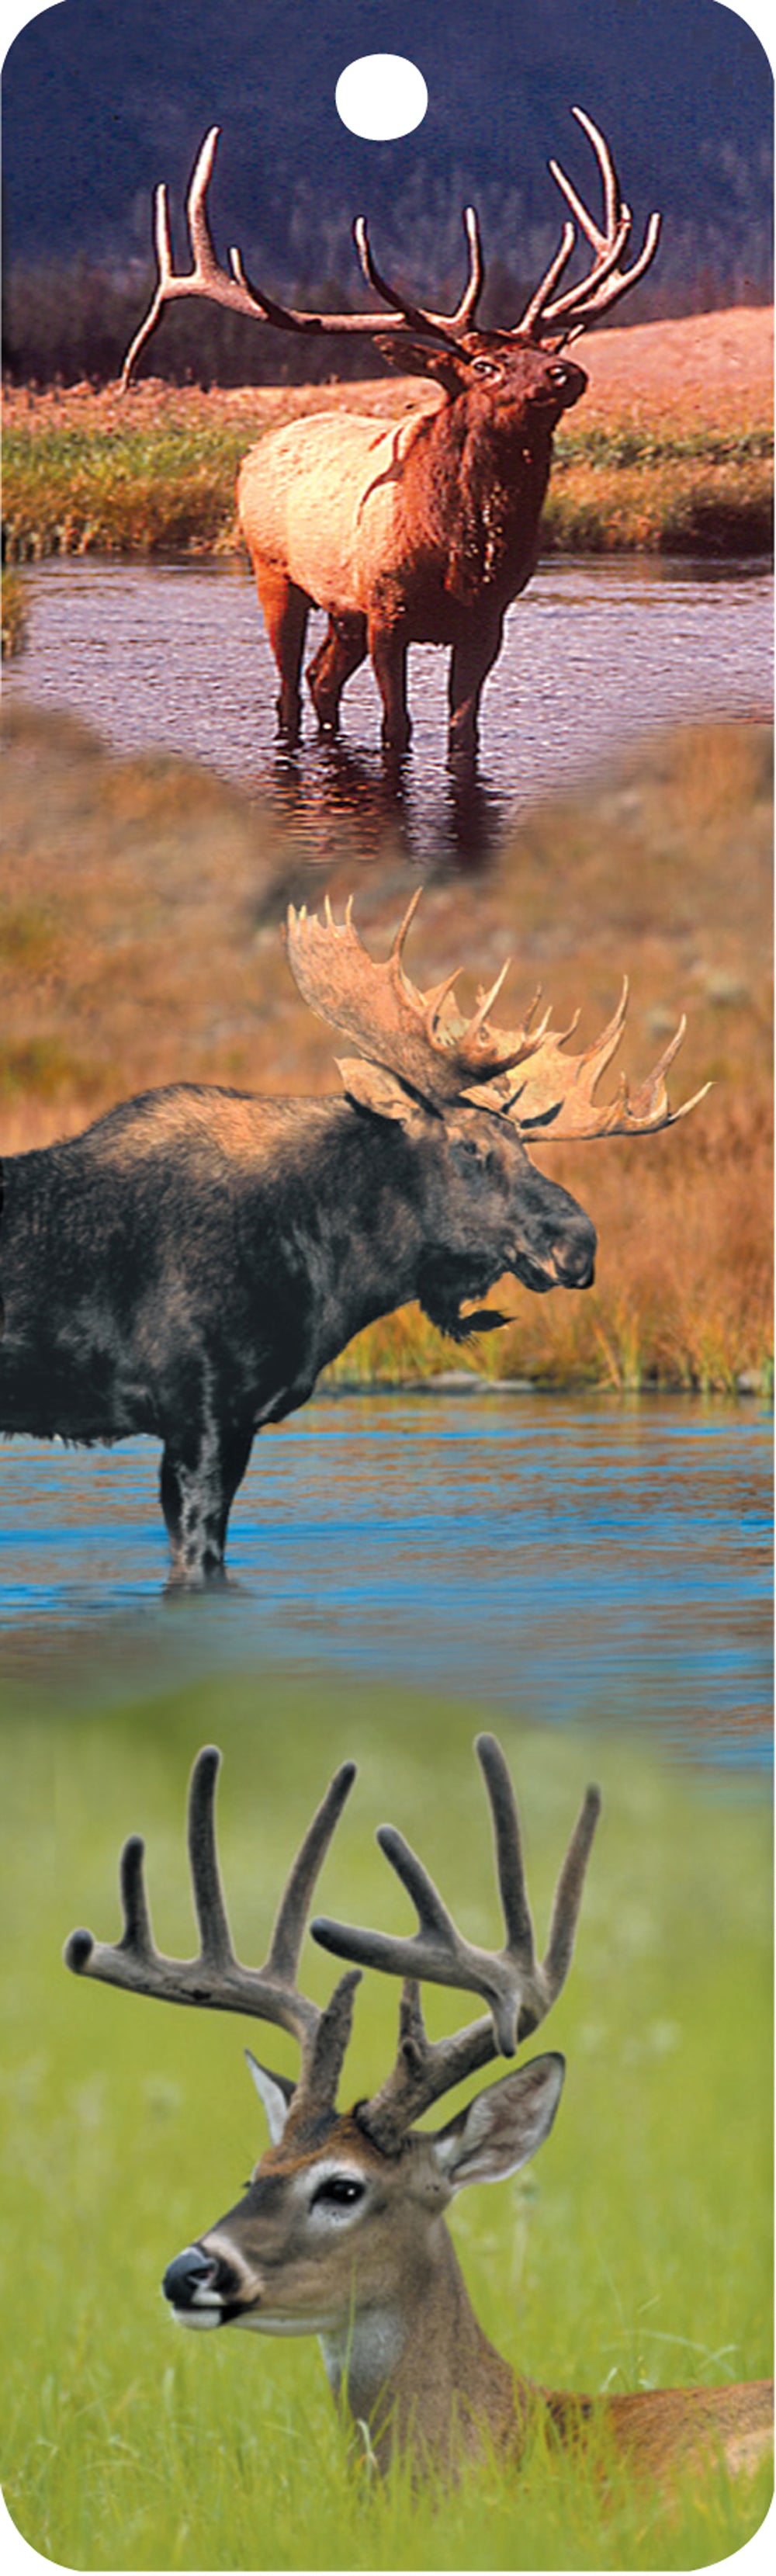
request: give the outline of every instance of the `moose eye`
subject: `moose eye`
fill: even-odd
[[[364,2185],[353,2177],[335,2175],[320,2184],[314,2195],[312,2205],[314,2207],[321,2203],[341,2206],[354,2204],[364,2196]]]

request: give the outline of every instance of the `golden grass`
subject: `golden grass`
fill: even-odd
[[[769,548],[772,483],[772,315],[747,309],[590,335],[583,352],[590,379],[584,402],[559,425],[554,478],[544,524],[544,549],[687,551],[717,555]],[[52,552],[228,552],[238,542],[233,497],[236,467],[245,448],[266,430],[306,413],[355,408],[389,420],[440,399],[434,387],[415,378],[388,378],[359,384],[228,389],[171,386],[154,378],[141,381],[122,399],[115,384],[98,390],[87,384],[64,389],[9,388],[6,397],[5,525],[8,559],[30,560]]]
[[[769,1366],[771,769],[766,727],[701,725],[664,736],[603,780],[537,809],[508,837],[497,872],[430,881],[412,939],[410,966],[422,983],[460,961],[490,979],[511,950],[514,1017],[540,982],[562,1027],[582,1003],[585,1041],[607,1020],[627,969],[633,992],[623,1060],[633,1076],[647,1071],[686,1007],[689,1032],[671,1084],[678,1100],[712,1077],[714,1091],[686,1125],[653,1140],[546,1149],[537,1158],[583,1202],[600,1231],[597,1287],[586,1296],[530,1297],[510,1282],[498,1298],[516,1322],[459,1354],[412,1311],[377,1326],[343,1357],[338,1374],[403,1378],[467,1364],[482,1372],[626,1387],[651,1383],[728,1388]],[[271,815],[205,770],[159,754],[116,760],[77,720],[16,705],[6,723],[4,852],[0,858],[0,1104],[5,1152],[71,1133],[121,1096],[182,1078],[263,1091],[336,1090],[335,1041],[301,1005],[283,963],[277,931],[288,896],[319,903],[326,882],[336,903],[355,887],[361,933],[379,955],[418,879],[397,852],[361,869],[351,850],[323,873],[285,838]]]

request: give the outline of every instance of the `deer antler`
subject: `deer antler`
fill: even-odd
[[[607,142],[591,118],[578,106],[571,111],[593,145],[603,179],[604,229],[596,222],[559,165],[552,159],[548,168],[570,206],[576,222],[564,226],[559,248],[514,331],[519,335],[529,335],[539,340],[559,321],[573,316],[574,328],[563,335],[571,339],[623,297],[650,266],[657,250],[662,218],[654,211],[649,218],[642,250],[627,270],[618,266],[632,229],[632,213],[623,201],[615,166]],[[551,301],[552,291],[565,269],[576,242],[577,222],[596,254],[587,277]]]
[[[443,344],[454,345],[452,334],[459,332],[472,317],[485,280],[476,213],[466,208],[464,222],[469,247],[470,277],[457,309],[449,316],[432,312],[405,301],[383,281],[373,262],[364,218],[358,218],[353,233],[364,274],[394,310],[386,314],[304,312],[284,306],[251,283],[238,248],[230,249],[231,275],[218,264],[207,213],[207,194],[220,133],[220,127],[212,126],[202,143],[192,176],[186,203],[193,265],[183,276],[174,271],[167,190],[163,182],[155,192],[155,225],[158,283],[151,305],[128,350],[120,379],[121,391],[126,388],[139,353],[155,329],[166,303],[186,297],[203,298],[256,321],[301,334],[386,334],[413,328]]]
[[[465,2077],[500,2054],[513,2055],[519,2041],[538,2027],[562,1988],[571,1961],[587,1863],[600,1809],[599,1790],[589,1788],[558,1878],[545,1959],[537,1961],[524,1875],[518,1814],[508,1767],[495,1737],[483,1733],[475,1742],[490,1804],[506,1941],[500,1952],[490,1952],[466,1941],[455,1925],[435,1885],[404,1837],[392,1827],[380,1827],[377,1841],[411,1897],[418,1916],[418,1932],[405,1939],[316,1917],[311,1926],[313,1937],[334,1954],[403,1978],[398,2052],[394,2068],[380,2091],[358,2110],[358,2118],[384,2152],[396,2152],[414,2119]],[[426,2033],[419,1996],[419,1980],[480,1993],[487,2000],[490,2013],[453,2036],[432,2044]]]
[[[246,1968],[236,1959],[223,1894],[217,1857],[214,1805],[220,1755],[216,1748],[203,1748],[193,1766],[189,1795],[187,1837],[194,1907],[200,1936],[200,1953],[192,1960],[169,1959],[154,1944],[144,1882],[142,1838],[131,1836],[121,1852],[120,1875],[124,1930],[117,1944],[98,1943],[88,1930],[73,1931],[64,1950],[65,1963],[73,1972],[163,2000],[247,2014],[282,2028],[299,2042],[302,2061],[301,2081],[295,2096],[295,2111],[332,2106],[350,2033],[357,1974],[343,1976],[325,2010],[299,1992],[296,1982],[298,1961],[314,1886],[357,1769],[353,1762],[343,1764],[333,1778],[300,1846],[279,1905],[266,1962],[257,1970]]]
[[[541,1045],[544,1025],[531,1032],[529,1011],[524,1028],[507,1033],[492,1028],[487,1017],[504,981],[506,965],[487,994],[480,993],[474,1016],[465,1022],[449,1002],[458,971],[424,993],[412,985],[402,964],[405,942],[420,899],[420,888],[409,903],[385,964],[375,962],[363,946],[352,923],[352,897],[348,904],[344,924],[336,924],[326,897],[323,921],[289,906],[284,936],[289,963],[297,987],[311,1009],[336,1029],[354,1039],[369,1060],[386,1067],[413,1086],[439,1100],[460,1098],[474,1080],[491,1081],[518,1066]]]

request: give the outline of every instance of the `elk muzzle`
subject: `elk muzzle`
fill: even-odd
[[[219,2260],[208,2255],[197,2245],[188,2245],[168,2266],[161,2285],[163,2295],[169,2302],[177,2319],[187,2325],[205,2328],[217,2326],[229,2319],[229,2286],[234,2290],[234,2281],[227,2283],[225,2266]]]

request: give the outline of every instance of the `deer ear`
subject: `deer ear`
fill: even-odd
[[[278,2145],[282,2138],[294,2094],[295,2087],[290,2079],[272,2074],[257,2061],[250,2050],[246,2047],[245,2054],[248,2067],[266,2115],[271,2145]]]
[[[470,2183],[503,2179],[529,2160],[546,2138],[553,2123],[565,2075],[565,2060],[555,2052],[534,2060],[479,2095],[432,2140],[436,2162],[453,2191]]]
[[[403,1085],[400,1079],[381,1067],[360,1059],[336,1060],[347,1095],[355,1105],[383,1118],[398,1122],[407,1128],[426,1123],[435,1113]]]

